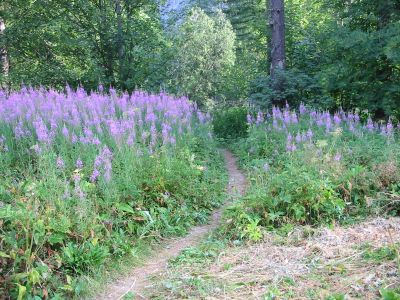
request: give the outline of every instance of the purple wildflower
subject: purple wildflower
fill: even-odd
[[[297,143],[301,143],[302,142],[302,138],[300,133],[298,132],[295,138],[295,139]]]
[[[355,123],[359,123],[360,121],[360,117],[357,112],[356,114],[355,112],[354,117],[354,119]]]
[[[339,161],[340,161],[342,157],[340,153],[338,152],[337,152],[334,157],[334,160],[338,162]]]
[[[73,145],[74,144],[77,143],[78,139],[78,138],[75,134],[74,132],[71,137],[71,141]]]
[[[337,126],[338,125],[341,123],[341,119],[339,115],[336,113],[334,115],[334,122]]]
[[[312,139],[313,135],[313,133],[311,129],[309,128],[306,134],[307,137],[310,141]]]
[[[63,170],[65,168],[65,164],[63,159],[59,156],[58,156],[56,160],[56,167],[61,170]]]
[[[372,119],[369,117],[367,121],[366,129],[367,128],[371,133],[374,129],[374,125]]]
[[[65,138],[69,138],[69,132],[67,128],[66,126],[65,128],[65,124],[62,129],[62,133]]]
[[[81,169],[83,168],[83,161],[81,159],[77,159],[76,164],[76,168]]]
[[[301,102],[299,107],[299,111],[301,115],[305,114],[307,111],[307,110],[303,102]]]
[[[94,169],[90,177],[90,181],[93,183],[96,182],[97,179],[100,175],[100,173],[98,169]]]
[[[247,114],[247,123],[251,125],[253,123],[253,119],[251,115],[249,114]]]
[[[296,151],[297,148],[295,144],[293,143],[287,142],[286,145],[286,151],[288,152],[292,152]]]
[[[97,145],[95,146],[101,145],[101,141],[96,137],[94,137],[91,142],[93,145]]]
[[[284,110],[283,115],[283,120],[285,124],[290,124],[292,119],[291,120],[291,115],[289,111],[288,110]]]

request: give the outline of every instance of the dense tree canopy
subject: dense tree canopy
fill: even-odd
[[[165,90],[180,94],[185,93],[198,102],[212,99],[215,103],[250,100],[254,104],[268,108],[272,99],[295,104],[301,101],[316,104],[325,108],[334,109],[338,107],[367,109],[379,117],[385,115],[397,115],[400,95],[400,4],[397,0],[379,1],[367,0],[346,1],[344,0],[285,0],[286,55],[285,60],[286,70],[281,72],[272,80],[269,75],[271,33],[269,29],[270,0],[194,0],[159,3],[153,0],[106,0],[74,1],[54,0],[40,1],[4,0],[1,6],[0,17],[5,28],[0,36],[3,65],[10,65],[1,74],[2,85],[15,88],[22,84],[63,87],[67,81],[72,86],[82,85],[85,89],[94,89],[100,84],[130,91],[136,88],[151,90]],[[276,89],[275,80],[282,82],[283,88]],[[195,6],[203,10],[193,10]]]
[[[22,83],[35,85],[39,84],[57,86],[63,86],[67,82],[73,85],[81,84],[88,88],[94,88],[100,83],[131,90],[137,86],[144,86],[153,75],[153,64],[163,46],[163,40],[156,2],[151,0],[137,1],[126,0],[66,1],[36,1],[6,0],[1,14],[6,23],[5,35],[2,42],[7,51],[10,58],[10,83],[17,85]]]

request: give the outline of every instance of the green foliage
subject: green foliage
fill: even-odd
[[[398,290],[388,289],[383,289],[379,291],[382,297],[381,299],[384,300],[400,300],[400,294]]]
[[[143,239],[147,236],[181,234],[191,225],[198,222],[205,222],[208,210],[216,205],[224,187],[224,181],[218,178],[221,171],[219,157],[206,164],[208,171],[200,171],[196,166],[205,164],[208,155],[215,155],[215,151],[200,144],[197,149],[198,157],[194,161],[191,152],[166,160],[160,157],[141,160],[143,164],[135,165],[135,172],[121,173],[121,176],[115,175],[115,187],[110,192],[102,191],[100,187],[85,191],[92,196],[83,203],[75,200],[63,201],[56,200],[63,192],[63,180],[47,173],[45,181],[27,174],[26,179],[15,185],[7,175],[0,182],[1,186],[12,191],[13,198],[9,200],[2,199],[0,211],[2,244],[0,248],[2,267],[13,272],[13,281],[26,288],[26,293],[40,296],[34,289],[38,277],[41,285],[46,287],[49,293],[57,292],[67,295],[77,294],[75,289],[66,282],[57,274],[68,274],[74,277],[95,272],[108,261],[133,253],[136,239]],[[12,277],[5,277],[6,285],[13,296],[15,290],[9,281]],[[172,194],[165,198],[166,193]]]
[[[385,260],[392,260],[396,259],[398,255],[397,250],[398,252],[398,245],[393,245],[389,246],[386,246],[375,249],[368,249],[362,254],[363,259],[378,262]]]
[[[348,124],[343,124],[327,133],[325,129],[317,126],[312,127],[313,122],[304,112],[295,123],[272,122],[271,118],[264,124],[255,122],[250,126],[248,136],[239,140],[231,146],[233,151],[239,156],[244,167],[249,170],[250,184],[247,194],[244,199],[227,210],[226,217],[228,221],[223,228],[233,239],[259,239],[254,237],[260,227],[268,229],[284,226],[288,223],[309,224],[329,224],[336,221],[347,222],[355,218],[382,211],[395,215],[398,213],[398,206],[390,200],[398,194],[397,182],[400,174],[398,150],[400,146],[396,135],[389,138],[376,132],[365,131],[360,125],[351,125],[351,130],[347,129]],[[393,254],[384,252],[371,254],[371,257]],[[312,129],[312,138],[305,138],[310,125]],[[286,107],[282,115],[294,114]],[[311,115],[317,113],[310,110]],[[360,126],[358,130],[353,127]]]
[[[250,83],[249,97],[249,101],[256,106],[264,108],[270,108],[273,104],[286,102],[292,105],[299,105],[301,101],[305,102],[310,105],[312,104],[318,107],[325,108],[334,106],[333,99],[323,93],[322,87],[315,78],[295,69],[285,70],[287,71],[278,70],[273,80],[268,76],[264,76],[258,77]],[[281,86],[281,89],[276,89],[275,87],[278,82]]]
[[[86,242],[81,245],[77,245],[70,242],[66,246],[62,248],[61,259],[63,260],[66,271],[70,270],[74,274],[83,274],[88,271],[92,268],[99,268],[103,263],[109,254],[107,248],[103,246],[99,246],[97,239],[94,239],[90,242]]]
[[[236,58],[235,67],[224,79],[219,90],[221,94],[225,96],[230,101],[239,101],[248,98],[250,86],[250,83],[260,76],[266,73],[268,69],[267,34],[266,6],[264,1],[250,0],[224,0],[222,6],[227,17],[229,19],[236,34]]]
[[[328,100],[329,107],[336,108],[340,106],[346,109],[357,107],[362,110],[367,109],[378,117],[397,114],[399,86],[399,75],[398,44],[400,11],[398,1],[391,1],[382,2],[370,0],[364,1],[317,1],[309,0],[305,1],[291,0],[286,3],[288,28],[287,37],[287,60],[289,69],[295,68],[312,79],[318,88],[312,91],[312,98],[321,97]]]
[[[333,295],[332,295],[325,297],[325,300],[345,300],[346,298],[344,294],[335,294]]]
[[[18,283],[29,294],[40,296],[35,288],[39,280],[41,286],[45,286],[49,294],[58,293],[66,295],[76,294],[73,278],[94,272],[112,260],[134,253],[135,240],[160,235],[183,234],[187,228],[195,223],[206,221],[208,211],[217,205],[224,188],[224,181],[220,176],[222,171],[220,157],[208,158],[215,155],[215,150],[199,141],[194,141],[193,152],[182,148],[182,155],[166,159],[159,156],[152,158],[143,158],[141,163],[132,165],[136,171],[115,174],[115,185],[110,191],[102,190],[101,186],[84,188],[89,198],[83,202],[77,199],[65,200],[56,200],[63,194],[63,179],[46,171],[36,177],[32,174],[26,174],[25,178],[14,184],[9,176],[2,177],[0,185],[12,194],[12,199],[2,198],[0,207],[1,231],[0,259],[3,270],[10,270],[3,274],[11,272],[12,277],[3,277],[12,296],[17,292],[13,283]],[[72,279],[71,284],[58,274],[69,274]],[[198,169],[200,165],[206,165],[206,171]],[[123,161],[133,163],[126,155]]]
[[[74,87],[82,85],[88,90],[97,88],[100,83],[107,88],[111,85],[118,88],[131,91],[138,87],[159,88],[160,84],[159,79],[160,72],[158,62],[165,47],[165,42],[159,17],[158,4],[153,0],[139,2],[130,0],[126,1],[77,1],[73,2],[66,0],[58,1],[51,4],[42,1],[4,0],[0,8],[6,25],[5,35],[0,42],[7,50],[11,62],[8,80],[13,88],[17,88],[22,84],[37,86],[42,85],[63,88],[66,82]],[[120,7],[120,13],[116,8],[117,3]]]
[[[247,116],[247,109],[243,107],[232,107],[228,108],[220,109],[213,114],[213,130],[217,137],[225,139],[233,139],[246,136],[248,127],[246,118]]]
[[[234,50],[235,36],[230,23],[225,17],[223,13],[219,11],[213,16],[208,16],[205,12],[198,8],[194,8],[179,27],[174,40],[174,45],[171,50],[173,54],[170,70],[170,76],[172,81],[170,86],[176,93],[186,95],[200,106],[212,106],[212,99],[216,94],[217,85],[221,83],[223,77],[233,65],[235,60],[235,54]]]

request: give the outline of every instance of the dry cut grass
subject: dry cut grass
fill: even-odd
[[[153,278],[153,285],[147,287],[147,296],[152,299],[324,299],[335,294],[340,294],[347,299],[379,299],[379,289],[400,287],[397,248],[400,241],[400,218],[381,219],[376,218],[350,227],[320,228],[298,227],[287,236],[283,237],[273,233],[267,233],[262,243],[250,245],[232,246],[222,249],[211,255],[207,249],[187,251],[163,273]]]

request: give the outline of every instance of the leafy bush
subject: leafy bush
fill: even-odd
[[[231,147],[241,159],[241,163],[248,169],[251,183],[247,195],[242,202],[230,209],[226,217],[231,220],[227,229],[235,238],[248,237],[245,230],[257,220],[257,224],[266,228],[283,225],[289,222],[305,224],[328,223],[338,220],[344,222],[367,214],[376,212],[383,208],[391,214],[396,214],[399,209],[397,202],[393,201],[399,194],[398,179],[400,175],[400,144],[397,139],[397,130],[390,120],[386,123],[375,123],[368,117],[366,123],[361,122],[358,113],[339,111],[333,115],[328,112],[319,112],[301,105],[298,113],[288,106],[284,109],[274,108],[271,113],[264,114],[260,112],[255,120],[249,115],[251,122],[248,137],[241,139]]]
[[[310,104],[314,104],[322,108],[331,108],[334,104],[332,98],[323,94],[322,87],[314,77],[295,69],[288,70],[282,70],[278,71],[273,81],[269,76],[264,76],[258,77],[250,83],[250,93],[249,100],[255,105],[264,109],[269,108],[274,104],[288,102],[289,104],[298,106],[300,103],[300,98]],[[281,86],[279,89],[276,88],[278,81]]]
[[[82,281],[78,278],[96,271],[112,259],[131,254],[137,242],[151,237],[185,233],[192,224],[206,222],[209,211],[218,205],[224,190],[225,182],[221,158],[216,152],[216,146],[210,132],[211,126],[208,117],[199,112],[184,98],[175,99],[165,94],[151,95],[137,91],[132,95],[118,95],[112,91],[110,95],[95,93],[88,95],[82,90],[67,90],[66,94],[53,91],[26,89],[6,96],[0,93],[0,280],[0,293],[17,299],[19,295],[34,297],[71,297],[82,292]]]
[[[212,123],[214,132],[217,137],[225,139],[233,139],[246,136],[248,127],[247,122],[247,109],[243,107],[232,107],[230,108],[220,109],[214,113]]]

